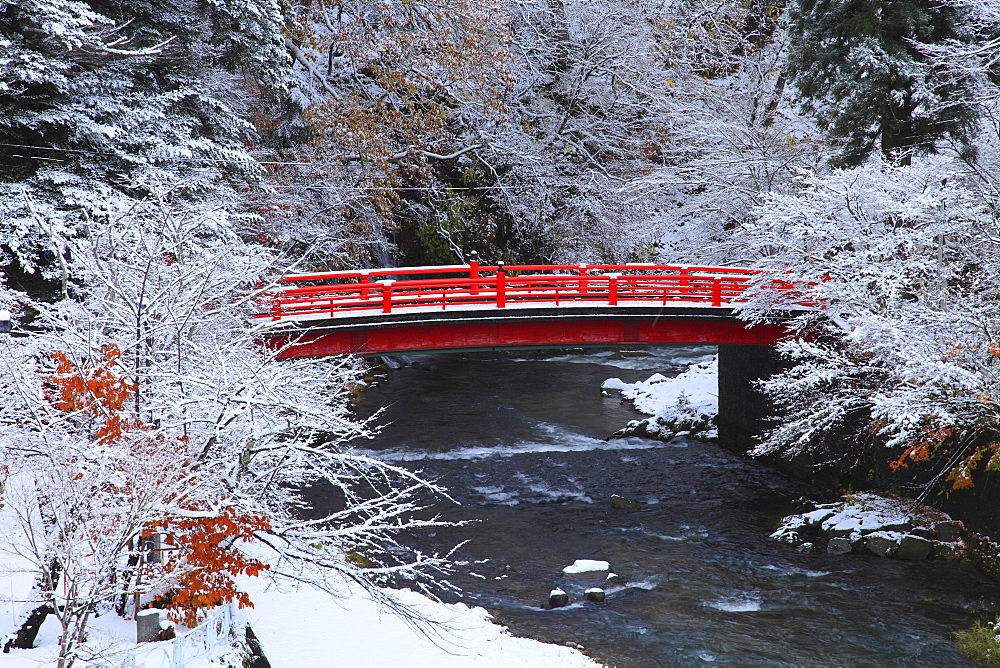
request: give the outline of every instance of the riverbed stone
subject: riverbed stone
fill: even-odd
[[[569,597],[567,593],[562,590],[557,588],[550,592],[548,601],[551,608],[563,607],[569,604]]]
[[[860,529],[858,524],[845,522],[845,523],[833,526],[826,530],[827,536],[831,538],[845,538],[853,534],[860,533]]]
[[[827,552],[831,554],[847,554],[853,551],[852,541],[846,537],[836,537],[829,540],[827,544]]]
[[[586,600],[596,602],[604,602],[606,598],[606,594],[604,590],[600,588],[591,588],[586,590],[584,596]]]
[[[865,542],[865,546],[868,551],[877,556],[885,558],[893,556],[898,546],[901,537],[899,534],[887,532],[874,532],[866,537]]]
[[[603,583],[602,587],[620,586],[624,586],[625,582],[625,578],[611,571],[607,576]]]
[[[923,560],[929,557],[934,547],[934,543],[929,539],[911,534],[906,534],[901,540],[895,556],[901,559],[915,561]]]
[[[958,541],[961,537],[963,526],[960,522],[952,520],[938,522],[934,525],[935,537],[938,540],[944,542],[951,542]]]
[[[637,511],[642,509],[642,504],[636,501],[628,499],[622,496],[613,493],[610,498],[610,505],[612,509],[628,511]]]
[[[913,523],[908,520],[900,520],[896,521],[882,523],[879,529],[880,531],[906,533],[910,531],[913,527]]]

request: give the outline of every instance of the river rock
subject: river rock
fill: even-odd
[[[925,526],[914,526],[909,532],[910,534],[931,540],[936,539],[937,535],[936,531],[933,528]]]
[[[590,601],[597,602],[604,602],[606,598],[606,594],[604,590],[600,588],[591,588],[586,590],[584,595],[585,599]]]
[[[563,607],[569,604],[569,598],[566,592],[558,588],[551,590],[548,598],[549,606],[553,608]]]
[[[631,500],[616,494],[610,496],[610,505],[612,509],[628,511],[637,511],[642,509],[642,504],[638,502]]]
[[[793,515],[783,519],[777,530],[770,535],[770,538],[794,546],[801,545],[805,540],[802,533],[812,525],[807,519],[801,515]]]
[[[617,586],[623,586],[625,583],[625,579],[621,576],[615,573],[610,572],[607,576],[603,584],[604,587]]]
[[[836,537],[829,540],[827,544],[827,552],[831,554],[847,554],[853,551],[852,541],[848,538],[844,537]]]
[[[906,534],[901,540],[895,556],[901,559],[915,561],[925,560],[931,553],[934,547],[933,542],[926,538],[910,534]]]
[[[934,526],[935,536],[939,541],[946,542],[953,542],[960,539],[964,527],[960,522],[952,520],[938,522]]]
[[[564,568],[562,573],[566,576],[582,580],[606,580],[610,573],[610,566],[609,562],[605,561],[583,559],[577,560],[571,565]]]
[[[880,531],[869,534],[865,539],[865,546],[871,553],[883,558],[893,556],[897,548],[902,537],[900,534],[892,532],[884,532]]]

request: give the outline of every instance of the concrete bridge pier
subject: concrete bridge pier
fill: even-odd
[[[718,348],[719,358],[718,387],[719,408],[718,419],[719,444],[729,449],[744,453],[756,444],[755,438],[765,430],[767,418],[773,413],[765,395],[752,385],[754,381],[769,377],[785,367],[773,345],[751,345],[719,344]]]

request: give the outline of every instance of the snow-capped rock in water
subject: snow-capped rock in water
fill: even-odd
[[[548,600],[550,608],[565,607],[569,602],[569,597],[567,593],[561,589],[557,588],[551,591]]]
[[[563,574],[578,579],[606,579],[610,572],[610,564],[606,561],[581,559],[583,560],[577,560],[571,565],[563,568]]]
[[[770,538],[801,548],[806,545],[825,545],[828,552],[836,554],[865,553],[908,560],[922,560],[934,555],[952,554],[961,544],[962,525],[940,511],[902,497],[885,497],[870,493],[846,495],[840,503],[818,505],[811,511],[786,517]]]
[[[636,409],[652,416],[642,420],[634,420],[611,437],[643,436],[668,441],[677,436],[686,436],[698,439],[716,438],[715,418],[718,412],[717,382],[718,374],[718,356],[709,360],[693,364],[684,372],[673,378],[667,378],[658,372],[645,381],[628,384],[617,378],[610,378],[601,385],[604,392],[617,391],[634,403]]]

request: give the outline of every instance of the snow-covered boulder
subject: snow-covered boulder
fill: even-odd
[[[813,510],[784,518],[771,538],[802,549],[807,545],[825,545],[828,552],[838,554],[854,552],[912,560],[925,559],[935,553],[948,554],[955,552],[960,545],[962,526],[943,513],[905,498],[864,493],[847,495],[838,503],[818,505]]]
[[[623,397],[632,401],[636,409],[651,416],[641,420],[632,420],[612,437],[641,436],[669,441],[678,436],[685,436],[698,439],[711,439],[717,437],[715,419],[718,412],[717,384],[718,372],[718,361],[717,356],[709,360],[693,364],[684,372],[673,378],[668,378],[658,373],[643,381],[635,383],[624,383],[620,378],[610,378],[601,385],[604,392],[619,391]]]
[[[575,579],[594,580],[605,580],[608,576],[610,572],[610,564],[606,561],[582,559],[576,560],[573,564],[563,568],[563,574]]]

